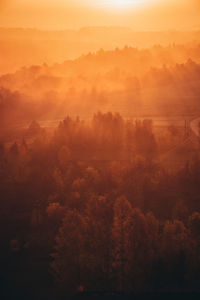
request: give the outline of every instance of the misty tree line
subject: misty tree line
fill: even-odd
[[[110,110],[125,111],[124,115],[132,115],[161,114],[168,115],[175,114],[195,114],[199,109],[198,96],[200,91],[199,86],[200,66],[198,42],[190,45],[171,45],[164,47],[157,45],[150,49],[138,49],[129,47],[108,51],[101,50],[96,53],[86,55],[72,61],[67,61],[61,64],[25,67],[12,74],[7,74],[0,77],[0,126],[4,127],[19,121],[24,123],[32,119],[45,119],[64,118],[66,112],[83,116],[92,116],[99,108],[104,111]]]

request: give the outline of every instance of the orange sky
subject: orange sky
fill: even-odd
[[[38,1],[34,0],[0,0],[0,27],[28,27],[48,29],[54,29],[77,28],[85,26],[127,26],[137,30],[156,30],[177,29],[188,30],[200,28],[200,0],[43,0]],[[124,1],[125,5],[121,5]]]

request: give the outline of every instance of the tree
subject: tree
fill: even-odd
[[[185,223],[188,218],[188,209],[186,205],[185,205],[183,201],[179,200],[181,201],[178,201],[174,207],[172,214],[173,214],[173,218],[177,220],[179,220]]]
[[[185,261],[187,244],[188,238],[186,229],[184,225],[181,221],[176,220],[172,221],[166,221],[164,225],[161,240],[161,256],[163,260],[164,264],[164,268],[166,277],[165,276],[165,281],[171,283],[178,282],[182,283],[184,279],[185,267]]]
[[[56,238],[56,243],[55,248],[56,252],[52,254],[54,260],[51,264],[52,272],[54,276],[56,281],[61,287],[66,288],[70,292],[75,292],[81,284],[84,279],[82,276],[83,256],[84,251],[83,250],[84,245],[85,223],[84,219],[75,209],[74,211],[70,210],[66,214],[63,220],[62,226],[60,228],[58,234]]]
[[[127,262],[126,241],[125,241],[127,234],[127,220],[129,217],[131,213],[132,209],[131,205],[126,198],[127,197],[122,196],[118,198],[117,198],[115,203],[114,206],[114,220],[112,228],[112,232],[113,252],[113,271],[115,272],[116,276],[115,280],[116,282],[116,286],[118,286],[122,291],[125,287],[125,278],[126,276],[125,271],[127,268]]]
[[[69,150],[67,146],[63,146],[59,149],[58,154],[58,160],[61,168],[65,168],[68,165],[71,158],[70,150]]]
[[[87,223],[86,246],[87,247],[86,254],[87,254],[86,261],[89,287],[95,289],[106,289],[110,288],[110,280],[111,258],[111,234],[112,214],[112,210],[111,203],[106,196],[92,196],[89,200],[86,211],[87,217]]]
[[[10,154],[14,156],[18,156],[19,152],[19,148],[17,143],[15,142],[11,145],[10,150]]]
[[[142,288],[146,278],[149,274],[150,265],[152,261],[152,245],[154,248],[154,239],[153,234],[157,234],[157,224],[155,220],[152,216],[148,215],[148,223],[145,215],[138,209],[134,208],[126,222],[126,240],[125,238],[126,245],[127,267],[126,271],[128,275],[127,285],[127,289],[140,289]],[[151,224],[152,228],[147,227]]]
[[[200,213],[198,212],[194,212],[189,218],[189,228],[192,236],[196,239],[200,240]]]
[[[35,121],[32,121],[28,129],[28,134],[32,136],[32,135],[36,135],[41,133],[42,130],[38,122],[34,120]]]
[[[173,136],[173,138],[176,137],[178,134],[178,130],[176,126],[172,124],[170,124],[167,129],[168,129],[169,132],[172,138]]]
[[[191,277],[195,277],[193,278],[199,279],[200,269],[200,213],[198,212],[194,212],[189,218],[188,226],[191,239],[190,240],[190,246],[189,259],[190,265],[189,263]]]

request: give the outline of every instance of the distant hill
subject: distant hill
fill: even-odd
[[[51,65],[44,64],[21,68],[16,72],[0,76],[0,114],[1,124],[15,121],[46,120],[61,119],[68,115],[78,115],[84,118],[90,118],[97,110],[120,112],[124,117],[161,115],[168,116],[193,115],[200,114],[200,104],[199,100],[200,88],[200,43],[189,43],[184,45],[155,46],[145,49],[140,49],[126,46],[121,49],[106,51],[102,49],[94,53],[89,53],[73,60],[69,60]]]
[[[183,43],[195,41],[200,41],[200,31],[188,32],[171,31],[161,32],[136,32],[129,28],[117,27],[85,27],[78,30],[46,31],[34,29],[16,28],[0,28],[0,74],[9,73],[15,71],[23,66],[28,66],[36,64],[44,64],[42,63],[52,64],[56,62],[60,63],[68,59],[73,59],[78,57],[83,54],[96,51],[102,48],[105,50],[110,50],[126,46],[124,45],[141,48],[147,48],[156,44],[165,45],[176,43],[180,44]]]

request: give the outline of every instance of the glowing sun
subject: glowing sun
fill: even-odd
[[[144,5],[142,4],[146,4],[150,1],[156,1],[154,0],[95,0],[97,1],[93,0],[93,1],[90,0],[91,5],[92,3],[92,1],[94,6],[100,6],[105,8],[109,8],[113,10],[114,9],[121,9],[119,10],[127,9],[131,7],[140,7]]]
[[[104,2],[103,0],[104,4],[109,6],[116,7],[124,7],[133,5],[138,4],[142,2],[141,0],[104,0]]]
[[[163,1],[170,1],[168,0],[72,0],[76,2],[79,6],[80,4],[84,6],[99,8],[105,10],[109,10],[110,12],[114,12],[114,11],[118,12],[125,11],[131,11],[137,9],[141,9],[158,2]],[[67,0],[62,0],[65,1]]]

